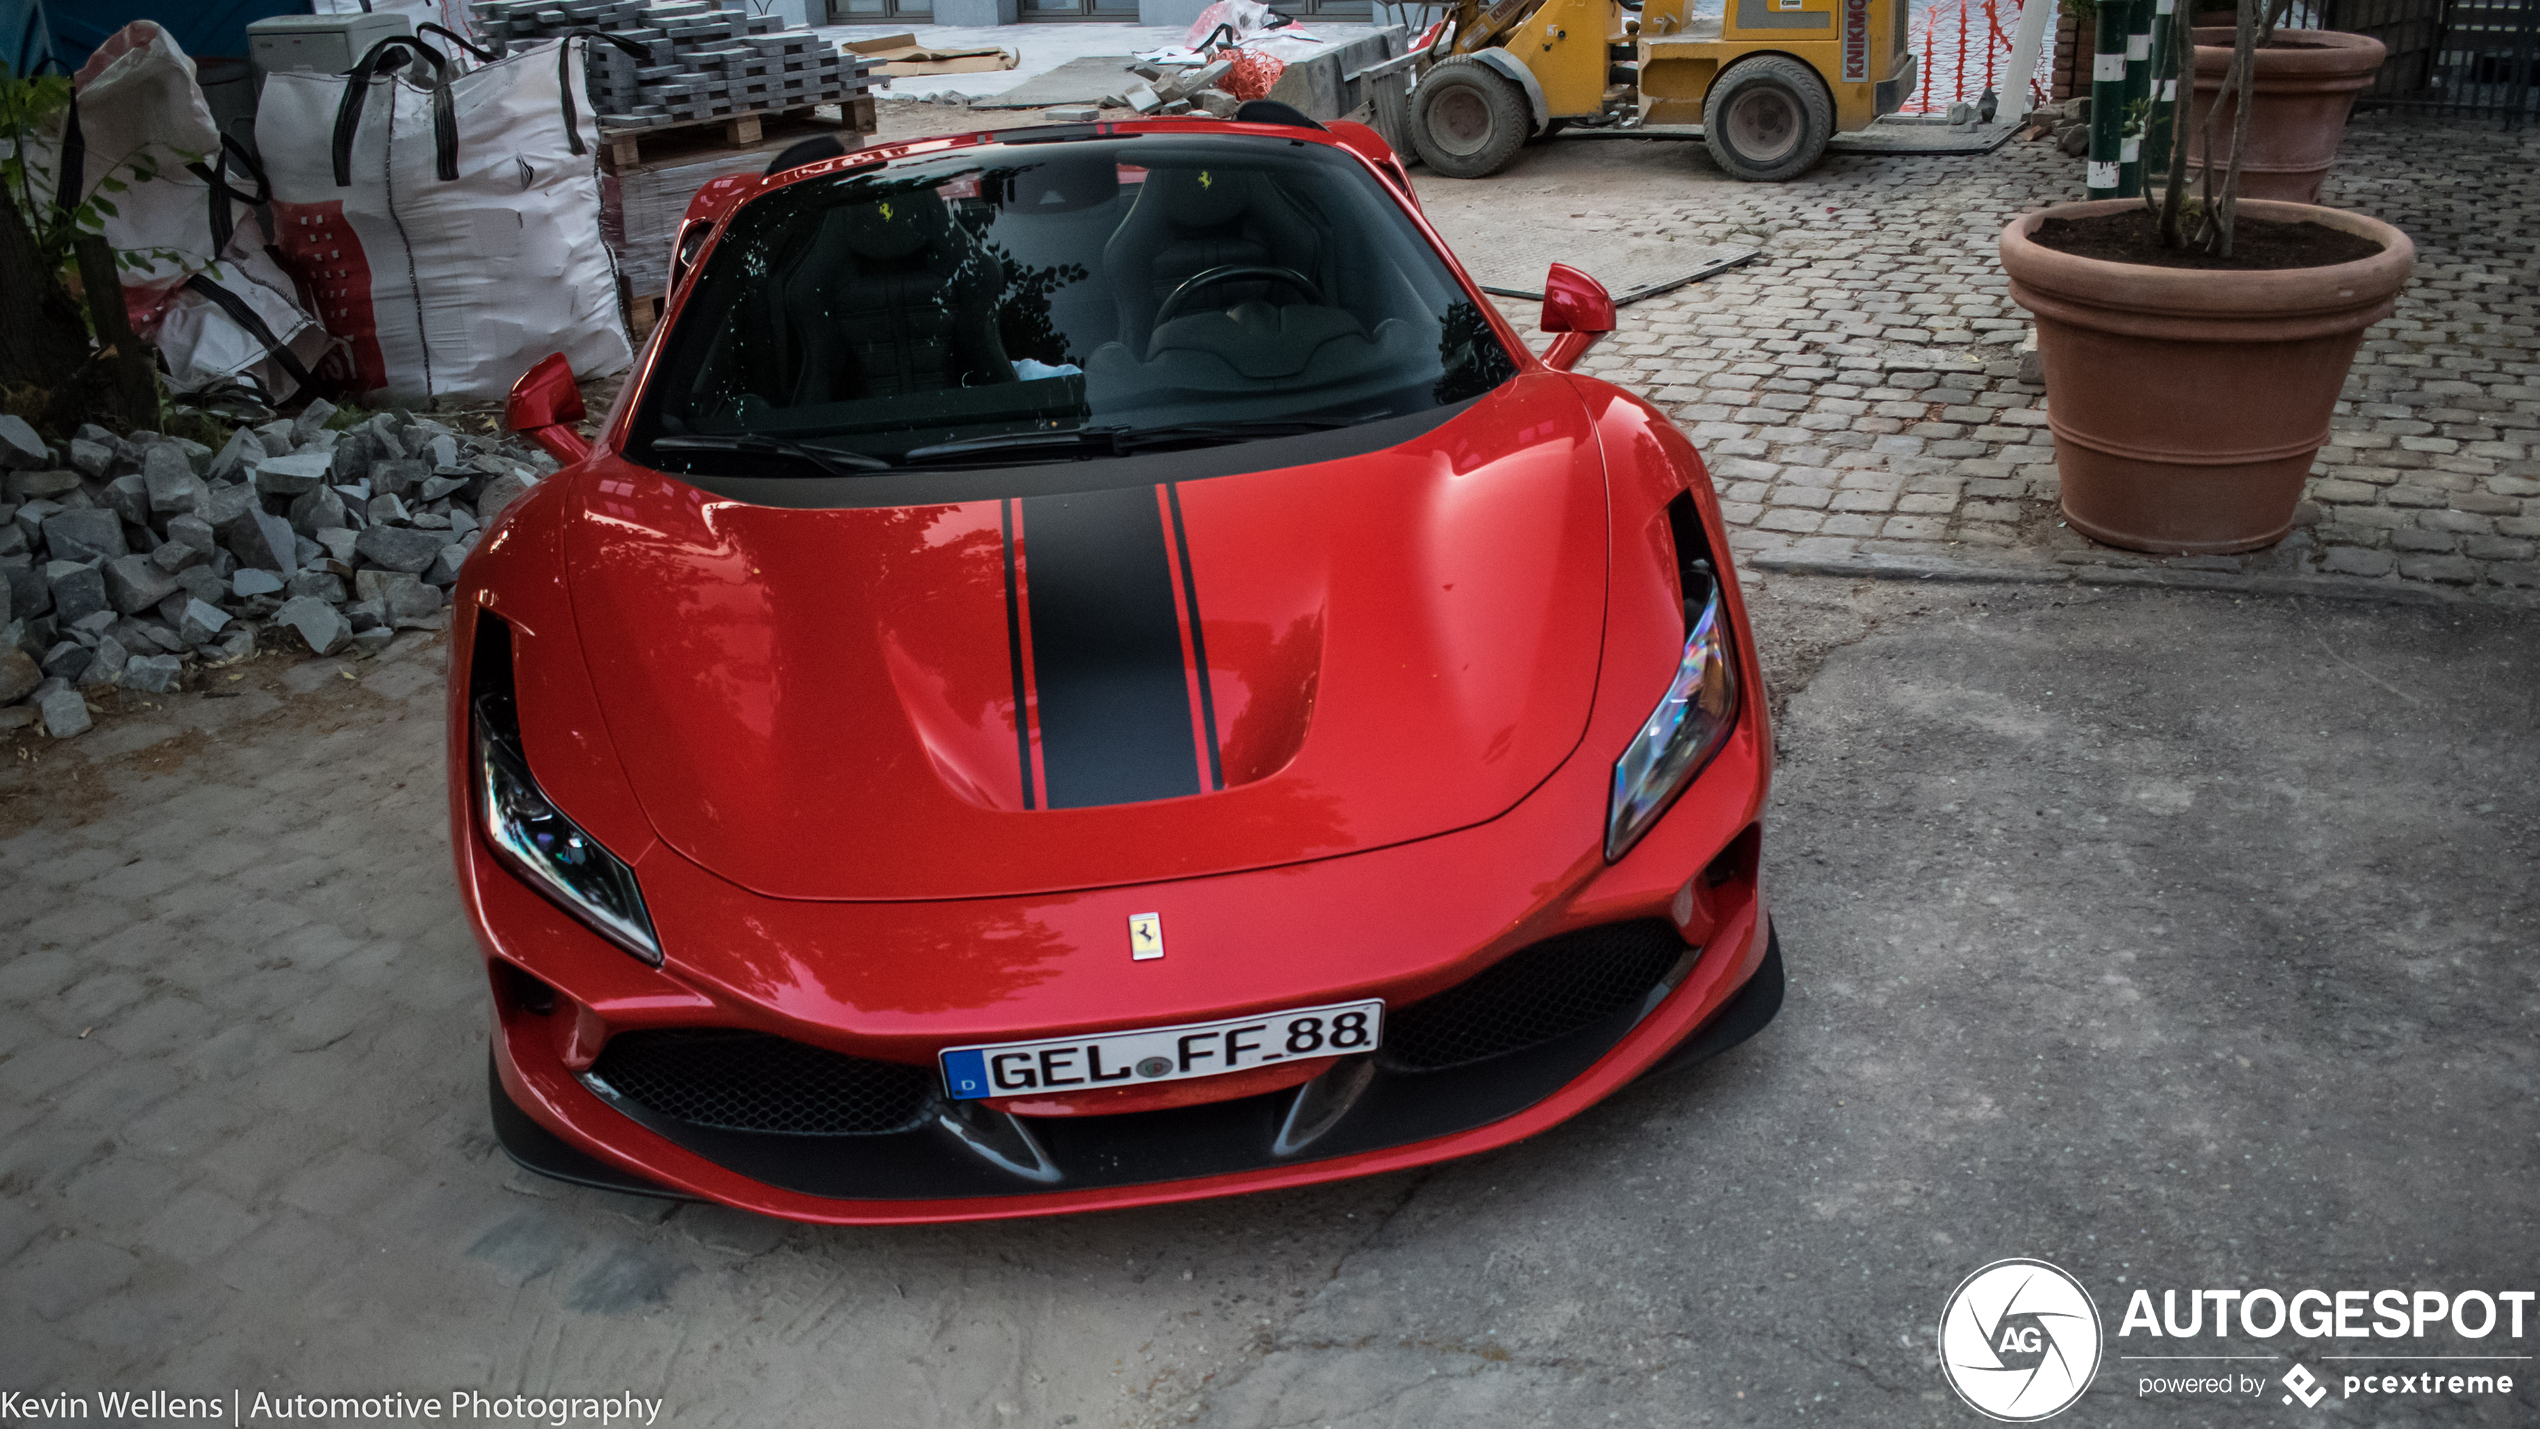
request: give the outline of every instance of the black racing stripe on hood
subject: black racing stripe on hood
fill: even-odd
[[[1030,700],[1023,649],[1023,631],[1018,604],[1017,559],[1014,533],[1015,503],[1011,500],[1000,502],[1008,648],[1014,703],[1014,715],[1023,810],[1036,808],[1029,721]]]
[[[1046,803],[1049,808],[1090,807],[1184,796],[1201,792],[1171,560],[1154,486],[1023,499],[1021,522]]]

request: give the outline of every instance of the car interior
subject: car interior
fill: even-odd
[[[989,147],[794,185],[745,207],[699,276],[656,390],[660,431],[841,436],[880,455],[953,436],[1038,427],[1294,418],[1347,423],[1422,410],[1475,392],[1468,373],[1444,382],[1450,360],[1514,372],[1494,342],[1476,358],[1472,304],[1387,189],[1344,155],[1290,141],[1189,137]]]

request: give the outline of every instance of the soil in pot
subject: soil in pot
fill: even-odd
[[[2311,221],[2282,222],[2241,215],[2234,224],[2234,252],[2228,259],[2194,248],[2169,248],[2162,245],[2156,216],[2139,207],[2074,219],[2045,217],[2029,237],[2040,246],[2081,257],[2162,268],[2261,271],[2322,267],[2369,257],[2382,251],[2382,245],[2368,238]]]

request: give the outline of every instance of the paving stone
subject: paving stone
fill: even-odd
[[[332,486],[320,485],[294,498],[289,509],[289,522],[294,532],[314,538],[320,530],[342,527],[347,526],[345,501]]]
[[[2325,552],[2322,563],[2323,569],[2334,574],[2375,577],[2387,575],[2397,567],[2397,558],[2387,551],[2351,546],[2332,546]]]
[[[79,734],[90,728],[92,722],[84,697],[74,689],[65,688],[44,696],[36,703],[47,734],[54,738],[65,738]]]
[[[54,560],[100,561],[128,554],[129,550],[120,518],[111,510],[93,509],[67,510],[44,519],[43,530],[47,550]]]
[[[24,698],[42,681],[43,674],[33,657],[16,645],[0,646],[0,706],[12,705]]]
[[[106,596],[114,609],[125,614],[135,614],[156,606],[178,588],[171,572],[163,569],[148,556],[128,555],[106,562],[101,571]]]
[[[446,541],[434,533],[390,527],[372,527],[359,533],[356,549],[361,558],[381,569],[420,575],[430,569]]]
[[[122,682],[125,687],[147,693],[165,693],[176,687],[182,668],[181,658],[173,653],[134,657],[124,667]]]
[[[58,498],[80,489],[81,477],[77,471],[57,469],[10,472],[0,484],[0,489],[11,502]]]
[[[273,623],[293,630],[312,653],[319,655],[334,654],[350,639],[352,631],[341,615],[327,600],[314,596],[302,595],[284,602],[274,613]]]
[[[98,565],[68,560],[53,560],[42,568],[50,601],[49,607],[56,621],[64,627],[74,625],[101,611],[112,610],[104,576]]]
[[[267,458],[257,464],[254,480],[255,489],[259,494],[296,498],[320,487],[331,473],[332,453],[305,452]]]
[[[172,443],[161,443],[150,448],[145,456],[141,475],[150,512],[161,518],[197,510],[207,491],[206,485],[196,473],[182,449]]]
[[[211,642],[231,620],[230,616],[215,605],[198,598],[189,598],[182,611],[178,631],[180,637],[188,646],[199,646]]]
[[[298,571],[299,565],[295,535],[287,521],[258,509],[249,509],[228,525],[222,533],[226,547],[243,567],[272,572],[283,579]]]
[[[83,438],[74,438],[67,446],[66,451],[71,467],[81,475],[94,479],[103,479],[115,461],[115,449],[107,444]]]
[[[82,690],[109,688],[119,682],[129,657],[126,647],[111,635],[100,638],[91,654],[91,658],[74,681],[75,687]]]
[[[202,475],[214,482],[235,481],[251,466],[265,459],[268,452],[253,430],[242,427],[235,430],[230,438],[207,463]]]
[[[2450,584],[2471,584],[2479,579],[2479,570],[2475,562],[2460,556],[2423,555],[2402,557],[2399,564],[2402,575],[2411,579]]]
[[[49,449],[31,425],[22,418],[14,415],[0,414],[0,468],[15,470],[50,466],[52,458]]]

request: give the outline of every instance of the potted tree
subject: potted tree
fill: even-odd
[[[2371,85],[2386,56],[2386,46],[2371,36],[2323,30],[2278,30],[2291,0],[2276,0],[2260,29],[2247,101],[2250,110],[2239,190],[2244,197],[2317,203],[2322,182],[2334,161],[2356,96]],[[2234,101],[2222,98],[2235,53],[2236,24],[2196,29],[2194,51],[2194,112],[2190,121],[2188,162],[2192,176],[2203,168],[2204,150],[2199,140],[2209,116],[2227,130],[2238,125]]]
[[[2202,153],[2225,156],[2188,184],[2189,144],[2172,144],[2165,182],[2143,196],[2058,205],[2007,224],[1998,247],[2013,299],[2035,314],[2066,519],[2076,530],[2108,544],[2160,553],[2228,553],[2266,547],[2285,536],[2365,329],[2390,313],[2413,268],[2414,246],[2400,230],[2367,216],[2308,204],[2241,196],[2264,0],[2241,0],[2221,102],[2202,112]],[[2188,26],[2178,25],[2154,78],[2186,71],[2195,42]]]

